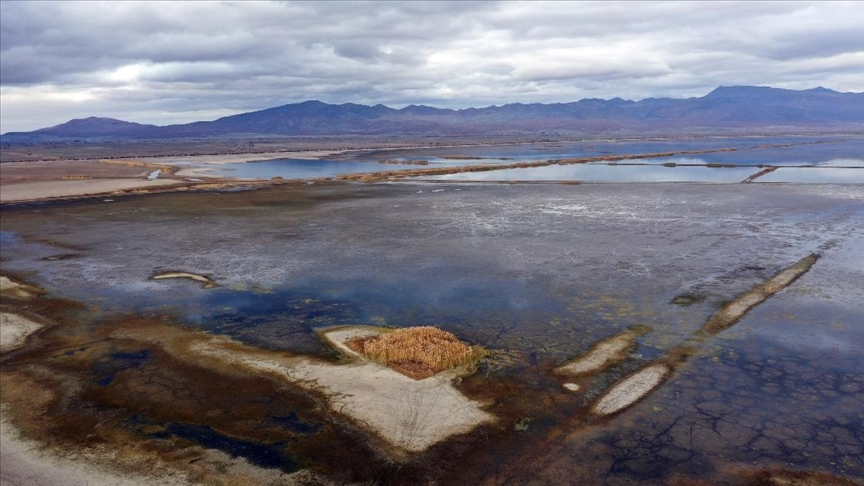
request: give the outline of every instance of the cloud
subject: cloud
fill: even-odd
[[[333,102],[382,103],[397,107],[413,104],[460,107],[517,102],[565,102],[587,97],[639,99],[652,96],[699,97],[719,85],[752,84],[802,89],[820,85],[842,91],[864,91],[864,2],[272,2],[39,2],[0,2],[0,131],[27,130],[62,122],[73,116],[113,116],[133,121],[162,124],[199,119],[203,113],[227,114],[311,99]]]

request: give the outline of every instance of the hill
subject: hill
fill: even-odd
[[[583,133],[690,128],[813,127],[864,126],[864,93],[842,93],[820,87],[807,90],[789,90],[766,87],[734,86],[717,88],[703,97],[686,99],[650,98],[639,101],[588,99],[568,103],[536,104],[514,104],[455,110],[413,105],[397,110],[383,105],[368,106],[350,103],[336,105],[317,101],[307,101],[224,117],[216,120],[165,126],[145,125],[107,118],[76,119],[63,124],[30,132],[11,132],[1,136],[4,143],[81,139],[115,139],[130,140],[198,138],[358,135],[488,135],[541,133],[550,131]]]

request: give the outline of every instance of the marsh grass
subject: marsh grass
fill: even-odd
[[[461,341],[453,334],[431,326],[420,326],[400,329],[376,336],[355,339],[345,344],[363,354],[372,360],[387,366],[414,379],[423,379],[445,370],[472,363],[486,354],[482,349],[469,346]]]

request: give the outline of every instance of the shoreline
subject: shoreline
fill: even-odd
[[[123,161],[154,164],[163,163],[171,165],[180,162],[191,165],[198,164],[215,165],[256,162],[283,159],[318,159],[353,151],[361,151],[367,149],[355,149],[353,150],[317,150],[282,152],[268,152],[237,154],[199,155],[184,156],[178,155],[122,158]]]

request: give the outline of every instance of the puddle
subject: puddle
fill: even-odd
[[[109,386],[114,380],[117,374],[127,369],[139,367],[147,361],[150,355],[149,351],[144,350],[137,352],[116,352],[111,354],[107,357],[95,362],[93,372],[96,377],[96,385],[103,387]]]
[[[313,433],[320,429],[321,424],[304,422],[295,412],[288,413],[290,414],[279,416],[271,416],[270,421],[293,432],[306,434],[309,433]]]
[[[258,466],[266,468],[273,468],[288,472],[296,472],[299,468],[292,456],[286,452],[284,442],[268,444],[240,440],[220,433],[207,426],[182,423],[172,423],[165,427],[161,431],[148,434],[156,438],[167,438],[174,436],[191,441],[202,446],[222,451],[233,457],[241,457]]]

